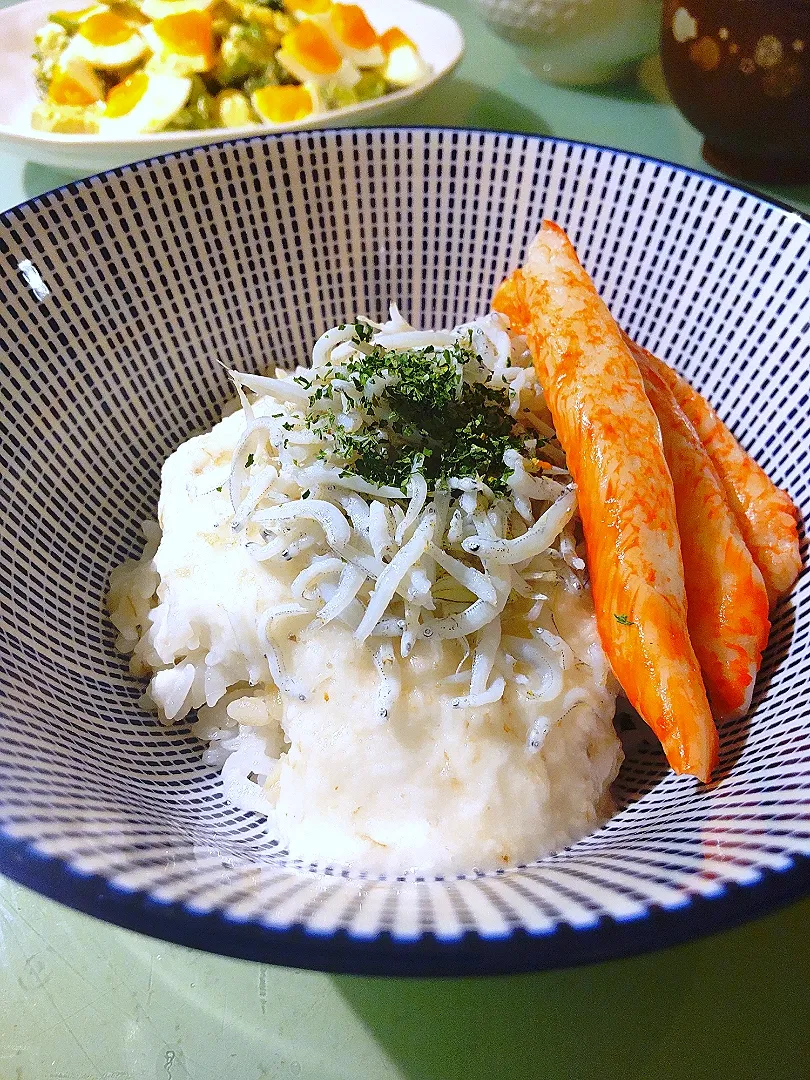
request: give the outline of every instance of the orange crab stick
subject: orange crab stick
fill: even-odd
[[[710,458],[723,485],[727,500],[735,516],[744,540],[763,576],[771,606],[790,591],[801,568],[796,509],[788,494],[775,486],[762,469],[747,453],[705,399],[668,365],[651,354],[646,353],[650,366],[668,386],[678,404],[696,431]]]
[[[659,421],[665,457],[673,482],[688,605],[687,624],[715,718],[741,717],[749,708],[757,674],[770,630],[768,596],[763,579],[746,545],[725,497],[723,487],[697,434],[666,385],[649,364],[643,350],[633,344],[632,350],[641,370],[647,395]]]
[[[524,335],[528,332],[528,310],[526,304],[526,292],[523,271],[518,267],[500,282],[494,293],[491,302],[492,309],[505,315],[509,318],[511,332]]]
[[[524,327],[536,370],[577,488],[600,639],[627,698],[656,733],[674,770],[708,780],[718,758],[717,734],[687,626],[686,596],[672,481],[664,457],[658,421],[646,395],[638,365],[565,234],[555,224],[545,221],[517,278],[497,293],[493,304]]]

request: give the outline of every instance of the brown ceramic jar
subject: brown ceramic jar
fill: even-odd
[[[703,156],[716,168],[741,178],[769,182],[802,182],[810,180],[810,0],[664,0],[661,45],[663,69],[672,98],[685,117],[704,135]]]

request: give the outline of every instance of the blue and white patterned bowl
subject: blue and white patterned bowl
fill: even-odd
[[[659,750],[639,738],[618,783],[619,811],[604,828],[561,853],[513,870],[433,880],[386,880],[294,863],[267,843],[257,819],[226,804],[219,781],[184,728],[163,730],[137,708],[141,687],[115,652],[103,602],[111,567],[139,549],[138,522],[154,513],[161,462],[180,441],[213,423],[230,390],[219,361],[262,369],[354,311],[383,312],[392,297],[417,325],[453,324],[485,309],[494,283],[516,262],[543,215],[564,225],[617,318],[637,339],[676,365],[709,396],[748,448],[808,513],[810,225],[803,217],[706,176],[625,153],[550,139],[460,130],[383,130],[291,134],[204,148],[132,166],[61,189],[8,212],[0,221],[2,428],[0,627],[0,870],[73,907],[159,937],[240,957],[333,971],[404,974],[505,972],[574,964],[654,948],[742,921],[810,888],[810,606],[807,576],[779,610],[750,717],[723,728],[721,774],[709,790],[665,771]]]

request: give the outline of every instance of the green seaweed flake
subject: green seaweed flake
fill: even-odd
[[[401,352],[370,344],[374,327],[357,322],[353,339],[363,354],[341,365],[337,370],[324,371],[311,383],[306,425],[330,441],[346,472],[357,474],[373,484],[404,488],[413,471],[420,470],[431,483],[453,476],[474,478],[487,484],[497,494],[506,494],[510,471],[502,460],[507,449],[523,451],[526,433],[517,428],[509,410],[509,392],[481,381],[486,373],[467,339],[445,348],[425,347]],[[349,430],[340,419],[340,409],[325,410],[317,405],[339,392],[330,384],[335,377],[352,386],[357,396],[355,407],[364,420],[356,430]]]

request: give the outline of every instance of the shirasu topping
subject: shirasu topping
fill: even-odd
[[[366,320],[327,331],[314,346],[312,367],[269,377],[233,372],[247,425],[232,458],[229,486],[235,532],[250,530],[249,551],[262,563],[303,557],[303,567],[291,583],[293,602],[264,612],[260,630],[273,679],[281,693],[306,698],[272,640],[279,623],[296,624],[296,633],[312,632],[335,619],[344,622],[358,642],[368,642],[380,677],[376,712],[384,721],[399,696],[400,664],[425,639],[458,639],[465,657],[452,681],[459,688],[455,704],[474,707],[499,701],[509,679],[526,682],[520,669],[548,667],[549,633],[536,627],[550,583],[579,588],[584,564],[577,552],[571,523],[577,499],[525,351],[497,313],[449,331],[416,331],[392,307],[389,321],[379,325]],[[513,637],[501,630],[505,608],[519,599],[529,637]],[[266,398],[261,413],[253,404]]]

